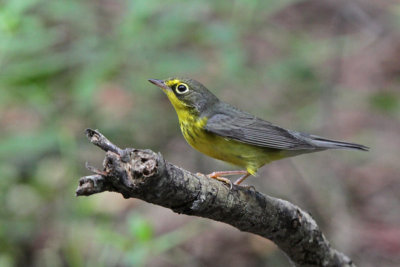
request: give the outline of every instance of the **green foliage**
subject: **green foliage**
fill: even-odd
[[[388,91],[390,92],[378,92],[375,94],[371,96],[370,101],[371,105],[376,109],[382,112],[391,113],[392,113],[398,110],[399,106],[399,102],[400,100],[398,94]]]
[[[189,225],[167,233],[155,236],[153,227],[149,221],[144,219],[141,215],[133,213],[126,220],[126,228],[120,233],[115,231],[115,229],[103,229],[97,233],[98,237],[98,244],[108,244],[105,246],[112,250],[114,255],[118,255],[120,256],[111,260],[107,259],[103,259],[97,263],[101,264],[105,264],[105,266],[116,265],[120,263],[126,264],[128,266],[144,266],[148,258],[155,257],[172,249],[182,243],[186,241],[198,232]]]

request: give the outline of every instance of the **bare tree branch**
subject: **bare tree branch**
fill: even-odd
[[[316,223],[309,214],[287,201],[264,195],[250,188],[235,186],[231,189],[226,185],[214,179],[210,179],[203,175],[193,174],[165,161],[161,154],[148,150],[128,148],[123,150],[113,144],[99,132],[95,130],[87,129],[86,134],[91,142],[107,152],[103,163],[104,169],[100,170],[88,166],[89,170],[96,174],[81,178],[76,192],[76,196],[87,196],[105,191],[111,191],[120,193],[126,198],[136,198],[168,208],[178,213],[203,217],[229,224],[242,231],[253,233],[272,240],[281,249],[285,252],[293,263],[298,266],[355,266],[347,256],[333,249],[318,227]]]

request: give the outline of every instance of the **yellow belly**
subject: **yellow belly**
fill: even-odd
[[[186,141],[193,147],[199,151],[211,157],[245,168],[253,176],[260,167],[272,161],[280,159],[285,157],[280,150],[264,148],[250,145],[231,139],[225,138],[203,130],[203,128],[207,121],[207,118],[197,121],[180,121],[181,130]]]

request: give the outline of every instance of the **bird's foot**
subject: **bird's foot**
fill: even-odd
[[[207,177],[218,180],[219,181],[226,183],[228,186],[229,184],[230,189],[234,188],[233,187],[233,183],[227,178],[218,176],[213,176],[207,175]]]
[[[227,183],[225,184],[229,185],[230,189],[234,188],[233,187],[233,186],[232,182],[228,179],[224,177],[219,176],[219,172],[214,172],[212,173],[204,176],[207,176],[209,178],[215,179],[222,182]],[[198,175],[203,175],[205,174],[199,173],[195,173]]]
[[[208,176],[211,178],[224,176],[239,175],[244,175],[248,173],[246,170],[236,170],[234,171],[219,171],[213,172],[207,175]]]
[[[246,179],[250,174],[245,170],[237,170],[235,171],[219,171],[213,172],[205,176],[207,176],[207,177],[221,181],[229,185],[231,190],[233,187],[233,185],[238,185]],[[241,174],[243,175],[234,183],[233,183],[227,178],[221,176],[237,175]],[[254,186],[248,186],[251,187],[255,190]],[[199,174],[201,173],[196,173]]]

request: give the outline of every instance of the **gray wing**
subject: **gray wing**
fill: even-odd
[[[315,147],[300,137],[296,132],[292,132],[255,117],[248,113],[242,111],[230,106],[229,107],[225,106],[221,111],[209,118],[205,127],[206,130],[215,134],[251,145],[268,148],[288,150],[308,150],[315,149]]]

